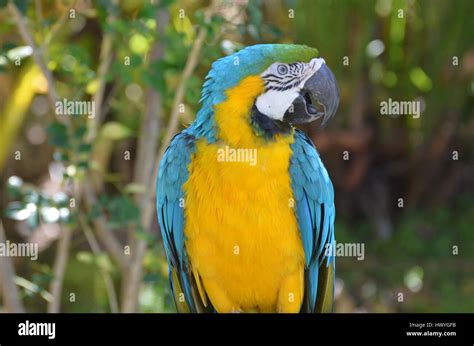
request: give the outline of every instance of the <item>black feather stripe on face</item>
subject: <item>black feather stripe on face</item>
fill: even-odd
[[[305,64],[301,62],[294,62],[296,63],[287,64],[288,69],[288,73],[284,75],[279,75],[272,73],[268,73],[262,76],[262,78],[264,81],[265,91],[273,90],[282,92],[288,90],[298,87],[301,83],[304,77],[305,68]]]

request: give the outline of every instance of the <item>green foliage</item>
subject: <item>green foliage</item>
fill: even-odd
[[[25,15],[27,11],[28,7],[28,0],[14,0],[13,2],[14,4],[23,15]]]
[[[69,292],[75,293],[75,302],[70,302],[68,293],[63,295],[62,304],[64,310],[69,312],[78,313],[85,313],[93,311],[101,313],[110,311],[106,287],[103,278],[104,273],[100,270],[100,265],[97,264],[98,259],[94,256],[92,261],[88,262],[76,256],[70,259],[68,263],[68,270],[63,284],[67,287],[75,288]]]
[[[69,223],[73,221],[72,215],[68,206],[68,198],[64,193],[60,192],[56,193],[51,197],[43,193],[36,187],[30,184],[26,184],[19,178],[15,176],[11,176],[8,180],[7,187],[7,192],[16,200],[9,203],[3,212],[5,217],[18,221],[25,221],[31,231],[36,230],[40,222],[49,223],[54,223],[58,222]]]
[[[163,312],[176,312],[175,306],[167,275],[167,264],[164,260],[164,254],[162,248],[155,245],[145,258],[144,265],[147,271],[147,273],[144,278],[144,283],[140,297],[140,301],[141,311],[146,312],[154,312],[158,309]]]
[[[51,145],[60,148],[64,149],[68,149],[70,146],[69,137],[68,135],[66,126],[64,124],[57,122],[53,122],[48,127],[46,131],[48,135],[48,140]]]
[[[472,241],[472,225],[474,221],[474,201],[471,196],[462,199],[452,208],[445,207],[430,211],[409,211],[403,214],[397,224],[393,238],[386,240],[375,238],[373,229],[363,224],[349,224],[339,221],[336,225],[336,241],[340,243],[365,243],[365,258],[362,262],[350,257],[337,258],[338,276],[344,280],[346,292],[354,292],[355,297],[363,301],[363,305],[370,308],[383,303],[390,311],[407,312],[471,312],[474,308],[469,298],[474,290],[474,279],[469,275],[470,265],[474,259],[474,245]],[[366,297],[362,294],[366,278],[376,281],[376,294]],[[420,280],[422,286],[420,291],[411,292],[409,287],[412,280]],[[407,301],[398,303],[396,294],[403,291]],[[386,302],[384,293],[388,289],[392,297]],[[458,254],[453,253],[453,246],[458,246]]]
[[[103,125],[103,126],[101,130],[103,137],[112,140],[118,140],[130,137],[133,133],[129,128],[118,122],[108,122]]]
[[[89,216],[92,219],[103,216],[106,216],[108,221],[107,226],[111,229],[117,229],[130,226],[135,227],[138,229],[141,228],[139,218],[140,214],[139,210],[131,198],[125,195],[119,195],[111,197],[102,194],[97,204],[95,204]]]

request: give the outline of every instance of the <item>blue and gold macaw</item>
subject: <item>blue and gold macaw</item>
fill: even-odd
[[[292,126],[322,118],[325,124],[338,109],[339,95],[334,76],[316,50],[303,45],[269,44],[252,46],[214,62],[203,85],[201,107],[194,122],[173,139],[160,163],[157,186],[157,213],[169,266],[169,276],[177,308],[181,312],[324,312],[332,310],[334,287],[335,261],[330,249],[334,242],[334,222],[335,214],[333,185],[310,138]]]

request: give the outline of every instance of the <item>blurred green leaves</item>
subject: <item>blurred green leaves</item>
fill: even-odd
[[[366,259],[358,262],[352,258],[341,257],[337,259],[338,276],[344,280],[345,290],[357,299],[362,301],[362,305],[371,311],[380,304],[386,307],[386,311],[399,312],[470,312],[474,307],[471,297],[474,290],[474,279],[469,275],[474,259],[474,244],[471,240],[474,221],[474,199],[470,196],[465,195],[453,206],[442,206],[430,211],[406,211],[396,219],[394,236],[388,240],[378,239],[374,234],[374,229],[367,222],[357,223],[348,223],[340,218],[336,222],[336,239],[338,243],[366,242]],[[378,286],[390,290],[390,299],[384,299],[384,293],[380,292],[368,300],[360,293],[368,278],[375,281]],[[403,292],[404,287],[406,296],[403,305],[394,298],[398,292]],[[455,245],[458,250],[457,255],[454,249]]]
[[[118,122],[111,121],[104,124],[101,129],[102,136],[103,136],[108,139],[113,140],[118,140],[122,139],[127,138],[133,135],[133,131],[124,125]]]
[[[150,40],[148,39],[144,36],[140,34],[135,34],[130,38],[129,43],[129,45],[132,52],[136,54],[145,54],[149,51],[150,45]]]
[[[25,221],[31,231],[35,230],[41,222],[48,223],[55,223],[59,222],[68,223],[73,220],[68,203],[69,199],[64,193],[58,192],[51,196],[46,195],[33,185],[24,183],[21,179],[15,176],[11,176],[7,182],[7,191],[15,200],[8,204],[4,211],[4,216],[17,221]]]
[[[114,271],[114,267],[110,259],[106,254],[102,253],[96,255],[91,252],[87,251],[79,251],[76,255],[77,260],[82,263],[89,264],[94,264],[97,268],[105,271],[106,272],[112,273]]]
[[[410,79],[412,82],[419,90],[423,92],[427,92],[431,90],[432,86],[432,84],[431,80],[423,70],[419,67],[414,67],[410,72]]]
[[[133,200],[128,195],[119,195],[113,196],[101,195],[98,203],[94,205],[89,218],[94,219],[100,216],[105,216],[107,220],[107,226],[111,229],[118,229],[131,226],[138,229],[141,228],[140,223],[140,212]]]
[[[92,150],[92,144],[86,141],[87,127],[86,123],[84,121],[77,123],[72,135],[69,134],[69,131],[64,124],[54,120],[46,129],[49,144],[56,148],[53,157],[56,161],[60,161],[65,164],[69,164],[65,172],[66,176],[74,176],[77,171],[77,168],[86,169],[89,167],[89,161],[90,153]]]
[[[63,124],[56,121],[52,123],[48,126],[46,131],[48,135],[48,140],[51,145],[62,149],[66,149],[70,148],[70,142],[66,126]]]
[[[15,202],[11,202],[5,210],[4,215],[7,217],[17,221],[23,221],[29,218],[30,216],[30,212],[27,208],[25,203]]]

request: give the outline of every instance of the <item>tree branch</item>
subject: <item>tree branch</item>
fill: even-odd
[[[160,123],[158,115],[161,109],[162,100],[160,94],[153,87],[148,87],[146,93],[145,106],[145,110],[140,132],[137,151],[138,153],[134,168],[134,182],[146,187],[144,193],[137,195],[136,202],[141,212],[141,223],[146,231],[149,230],[154,208],[150,207],[154,205],[153,198],[153,188],[148,188],[154,186],[154,171],[158,140]],[[133,312],[137,310],[138,300],[138,295],[142,274],[142,264],[144,255],[146,251],[146,242],[140,238],[133,241],[132,252],[133,257],[130,269],[127,276],[124,281],[122,303],[122,312]],[[169,14],[167,10],[162,9],[157,12],[156,18],[158,25],[157,30],[159,34],[164,32],[165,28],[169,21]],[[164,54],[164,49],[161,43],[155,40],[150,56],[150,62],[161,60]]]
[[[8,8],[11,14],[14,19],[20,34],[23,40],[28,45],[32,48],[33,59],[38,66],[42,72],[47,82],[48,88],[47,96],[51,108],[54,112],[56,103],[59,99],[59,96],[56,90],[53,77],[51,71],[47,67],[39,50],[34,41],[32,36],[27,27],[26,22],[26,18],[24,18],[14,3],[11,0],[8,4]],[[69,121],[67,117],[58,117],[59,121],[64,123]]]
[[[58,243],[58,246],[53,268],[54,277],[50,285],[50,292],[52,296],[52,300],[48,303],[47,312],[50,313],[59,313],[61,301],[63,282],[66,268],[69,256],[69,252],[72,235],[72,230],[61,226],[61,236]]]
[[[47,34],[45,38],[43,43],[41,45],[41,51],[45,52],[47,46],[51,41],[55,39],[57,34],[60,32],[64,25],[67,21],[69,17],[70,11],[72,9],[75,7],[77,0],[74,0],[71,5],[61,16],[53,25],[50,30]],[[41,0],[39,0],[38,3],[41,3]]]
[[[3,296],[3,300],[6,307],[7,311],[17,313],[21,313],[25,312],[23,304],[19,296],[19,292],[17,287],[14,282],[15,274],[15,270],[13,264],[11,260],[7,255],[0,260],[0,281],[2,288]],[[0,218],[0,243],[6,244],[6,235],[3,226],[2,220]]]
[[[107,290],[107,294],[111,311],[113,313],[119,312],[119,306],[115,289],[113,281],[110,274],[106,270],[101,268],[100,270],[103,276],[104,282]],[[101,254],[102,252],[96,238],[95,237],[92,230],[86,220],[81,216],[80,220],[84,233],[91,249],[96,256]]]
[[[189,80],[197,65],[199,60],[199,56],[207,34],[207,28],[201,27],[198,32],[197,36],[185,65],[181,80],[175,94],[173,101],[172,109],[168,126],[159,155],[157,162],[160,160],[172,138],[178,129],[180,112],[179,111],[180,106],[183,102],[188,80]]]
[[[99,238],[104,245],[107,250],[119,267],[122,273],[125,273],[129,265],[129,262],[123,251],[123,247],[118,240],[106,226],[105,221],[102,217],[97,217],[93,222],[95,230]],[[90,208],[97,203],[96,198],[92,190],[92,186],[86,183],[84,187],[84,193],[85,201],[89,208]]]
[[[174,97],[173,102],[172,109],[168,126],[157,160],[159,163],[169,143],[178,129],[180,112],[179,111],[180,105],[183,103],[188,80],[189,80],[199,62],[199,58],[201,50],[205,42],[207,31],[207,27],[200,27],[196,38],[194,42],[184,68],[182,76]],[[205,12],[205,19],[208,20],[224,6],[221,0],[213,0]],[[235,16],[230,19],[232,20],[238,17],[243,9],[245,9],[245,2],[238,6],[242,6]]]
[[[88,136],[88,140],[92,140],[96,137],[99,126],[103,119],[103,105],[106,83],[106,76],[115,55],[112,48],[113,46],[113,38],[111,33],[104,31],[104,35],[101,44],[99,61],[100,61],[97,72],[98,87],[93,96],[92,100],[95,105],[95,116],[91,124],[91,127]],[[110,15],[107,20],[110,25],[116,18],[114,15]],[[113,1],[115,5],[117,1]]]

